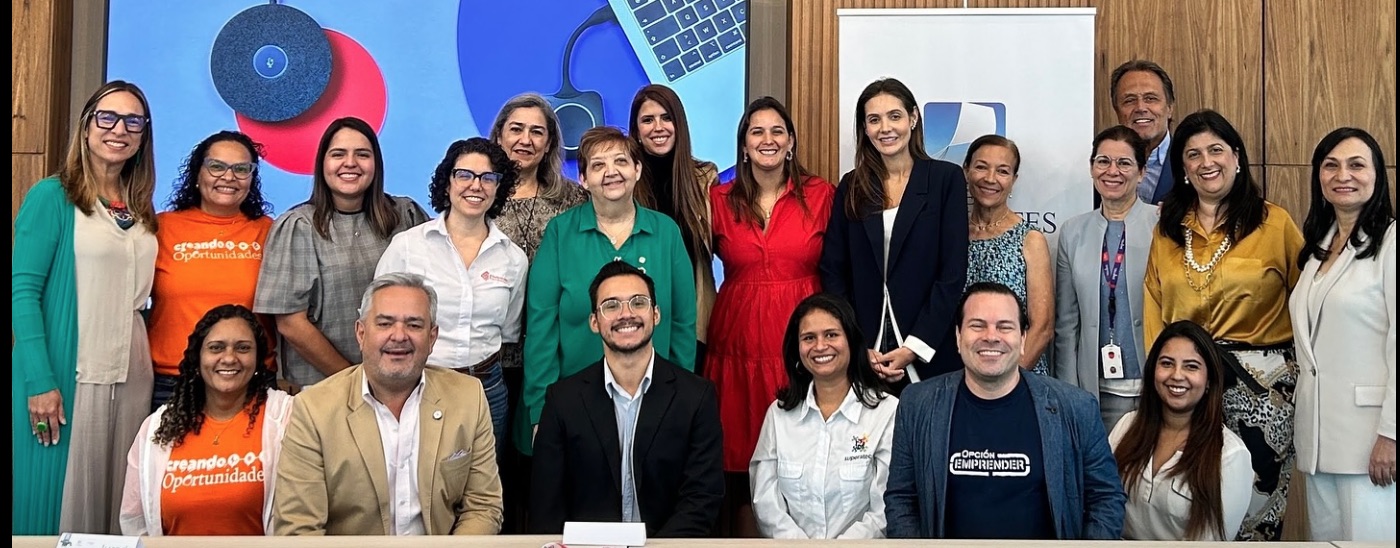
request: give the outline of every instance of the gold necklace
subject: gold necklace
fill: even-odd
[[[223,428],[215,435],[211,445],[219,445],[222,434],[226,432],[236,421],[234,420],[242,413],[241,409],[240,411],[225,421],[220,421],[214,418],[206,412],[206,422],[213,422],[216,424],[223,424]]]
[[[1185,250],[1183,261],[1184,275],[1189,287],[1198,294],[1205,293],[1212,281],[1215,269],[1231,246],[1230,234],[1226,233],[1220,245],[1214,253],[1208,263],[1204,265],[1198,263],[1195,257],[1193,246],[1193,232],[1189,227],[1185,227],[1184,236],[1184,244]],[[1192,276],[1197,273],[1204,274],[1204,280],[1198,285]]]
[[[970,223],[972,230],[978,232],[983,232],[1000,227],[1001,223],[1011,214],[1011,210],[1008,208],[1002,215],[995,220],[990,222]]]

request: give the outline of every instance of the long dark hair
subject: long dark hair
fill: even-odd
[[[845,334],[849,350],[850,360],[847,366],[847,378],[861,404],[868,408],[876,408],[889,388],[876,375],[871,367],[863,334],[858,325],[854,311],[846,301],[829,293],[819,293],[808,297],[799,303],[790,318],[783,340],[783,353],[789,384],[777,391],[776,396],[780,409],[791,410],[803,404],[813,379],[812,374],[802,366],[799,348],[799,333],[801,321],[814,311],[823,311],[836,318]]]
[[[190,154],[181,165],[179,176],[168,203],[172,210],[177,211],[200,207],[203,200],[199,188],[200,170],[213,145],[220,142],[232,142],[243,146],[250,155],[251,162],[255,167],[259,166],[263,147],[246,134],[235,131],[223,130],[207,137],[194,147]],[[255,169],[248,179],[249,185],[247,195],[239,207],[241,213],[250,220],[260,218],[271,213],[272,207],[264,198],[261,192],[261,169]]]
[[[711,253],[711,229],[708,211],[708,190],[696,175],[699,160],[693,157],[688,122],[682,102],[673,90],[663,85],[651,84],[640,89],[634,97],[630,111],[628,134],[634,139],[640,139],[638,119],[639,112],[644,102],[650,100],[661,106],[671,117],[673,125],[672,172],[669,177],[643,169],[635,191],[636,200],[646,208],[657,209],[654,187],[661,184],[670,184],[674,203],[670,205],[677,216],[676,221],[691,253],[692,262],[708,264]],[[643,146],[642,154],[649,154]]]
[[[329,228],[330,220],[335,208],[332,194],[324,174],[325,158],[334,135],[342,129],[348,128],[364,135],[371,145],[375,163],[374,175],[362,198],[362,210],[368,214],[368,220],[374,232],[381,238],[390,238],[399,222],[399,215],[391,198],[385,193],[383,156],[380,144],[374,130],[367,122],[355,117],[344,117],[335,120],[328,125],[319,142],[313,177],[313,188],[309,203],[314,207],[313,224],[318,234],[327,240],[331,239]]]
[[[751,221],[760,227],[764,227],[765,223],[758,202],[759,188],[753,173],[753,168],[746,155],[746,138],[751,125],[751,117],[760,111],[771,110],[778,114],[784,122],[788,134],[793,142],[789,157],[784,161],[783,168],[784,180],[795,180],[791,192],[805,213],[811,214],[803,193],[803,185],[811,176],[798,160],[797,143],[797,133],[791,116],[782,103],[769,95],[755,100],[749,104],[739,122],[737,134],[737,157],[744,159],[735,170],[736,175],[727,199],[728,206],[737,219]]]
[[[884,208],[885,198],[883,184],[888,172],[881,154],[865,134],[865,104],[879,94],[888,94],[900,101],[905,110],[914,120],[918,121],[918,106],[912,92],[900,81],[894,78],[885,78],[874,81],[865,88],[858,98],[855,113],[854,135],[856,144],[855,166],[850,174],[845,210],[848,220],[859,220],[873,212]],[[908,148],[914,161],[930,159],[925,150],[923,134],[916,122],[912,127]]]
[[[92,176],[94,170],[87,142],[88,125],[94,116],[97,105],[102,98],[117,92],[128,92],[135,96],[142,106],[147,123],[141,134],[139,147],[135,154],[123,164],[119,177],[126,195],[124,199],[133,216],[150,232],[156,233],[158,226],[153,199],[155,184],[153,138],[154,127],[149,103],[143,91],[133,83],[115,79],[98,88],[85,103],[69,141],[65,159],[57,174],[66,196],[83,215],[91,215],[98,200],[97,182]]]
[[[1303,227],[1305,243],[1299,257],[1299,264],[1305,264],[1310,257],[1326,262],[1329,253],[1327,235],[1336,220],[1335,207],[1326,200],[1322,192],[1320,177],[1320,168],[1327,155],[1343,141],[1352,138],[1358,139],[1370,149],[1372,156],[1372,166],[1376,174],[1371,197],[1365,203],[1348,239],[1352,246],[1360,248],[1355,258],[1364,259],[1377,255],[1386,232],[1394,219],[1394,211],[1389,192],[1388,174],[1382,150],[1374,137],[1360,128],[1342,127],[1334,130],[1323,137],[1316,147],[1312,157],[1311,184],[1311,201]],[[1362,241],[1362,234],[1366,235],[1366,241]]]
[[[461,156],[474,153],[486,156],[492,166],[492,170],[502,174],[501,179],[497,186],[493,201],[485,213],[486,219],[494,219],[500,215],[507,200],[513,192],[519,180],[519,168],[517,163],[511,160],[506,152],[497,142],[480,137],[474,137],[469,139],[456,141],[449,146],[443,158],[435,169],[429,185],[429,195],[432,208],[446,217],[451,207],[451,203],[448,193],[451,186],[451,174],[457,161]]]
[[[270,351],[265,331],[255,315],[248,309],[240,305],[226,304],[211,309],[199,320],[190,336],[179,368],[180,374],[176,381],[172,398],[166,405],[160,424],[153,437],[156,444],[163,446],[180,446],[186,435],[192,432],[198,435],[204,422],[206,401],[205,384],[201,374],[201,352],[203,344],[213,326],[223,320],[236,318],[245,321],[251,330],[255,342],[254,373],[247,387],[247,397],[251,403],[247,432],[252,432],[257,417],[268,397],[268,390],[276,387],[275,373],[267,368],[266,361]]]
[[[1205,330],[1197,324],[1183,320],[1168,325],[1154,343],[1145,361],[1144,382],[1136,415],[1114,452],[1122,482],[1128,493],[1133,491],[1155,451],[1159,434],[1164,424],[1164,405],[1155,385],[1155,371],[1165,342],[1181,337],[1192,343],[1206,367],[1207,383],[1204,394],[1192,413],[1187,440],[1180,459],[1167,473],[1168,477],[1183,477],[1193,495],[1186,528],[1185,539],[1200,539],[1206,532],[1215,532],[1221,539],[1228,539],[1224,528],[1220,484],[1224,421],[1223,400],[1225,363],[1220,350]]]
[[[1239,171],[1229,192],[1224,199],[1225,213],[1223,225],[1228,235],[1237,242],[1248,236],[1262,224],[1267,214],[1264,197],[1259,187],[1252,178],[1246,147],[1240,135],[1227,119],[1215,111],[1207,109],[1195,112],[1183,119],[1172,138],[1169,155],[1173,174],[1185,178],[1184,154],[1187,141],[1195,135],[1208,132],[1220,137],[1238,156]],[[1173,185],[1163,203],[1158,228],[1161,233],[1180,245],[1184,245],[1185,229],[1182,224],[1187,213],[1196,207],[1198,199],[1196,188],[1189,183]]]

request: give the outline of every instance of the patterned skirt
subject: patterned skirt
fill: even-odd
[[[1227,364],[1224,409],[1226,426],[1243,440],[1250,452],[1255,475],[1249,508],[1235,540],[1243,541],[1279,541],[1282,533],[1281,521],[1285,512],[1288,489],[1295,464],[1294,433],[1294,395],[1298,374],[1292,342],[1263,348],[1222,341]]]

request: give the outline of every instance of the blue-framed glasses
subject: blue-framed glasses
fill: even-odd
[[[122,122],[128,132],[133,133],[139,133],[143,132],[149,123],[149,118],[143,115],[130,114],[124,115],[112,111],[102,110],[93,111],[92,118],[99,129],[110,130],[114,128],[119,121]]]
[[[469,184],[474,180],[480,180],[483,184],[496,185],[500,183],[503,177],[502,173],[488,171],[479,173],[473,171],[469,169],[460,168],[451,170],[451,178],[456,182],[464,184]]]

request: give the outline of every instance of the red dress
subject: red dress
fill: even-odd
[[[802,186],[806,211],[791,193],[792,186],[776,201],[767,233],[750,220],[737,219],[727,204],[732,184],[713,186],[710,191],[715,249],[724,267],[724,276],[710,320],[705,375],[716,385],[724,438],[723,451],[724,470],[732,472],[747,472],[767,409],[776,398],[777,390],[789,384],[782,354],[783,335],[790,317],[800,300],[820,291],[818,264],[835,188],[820,177],[809,177]]]

